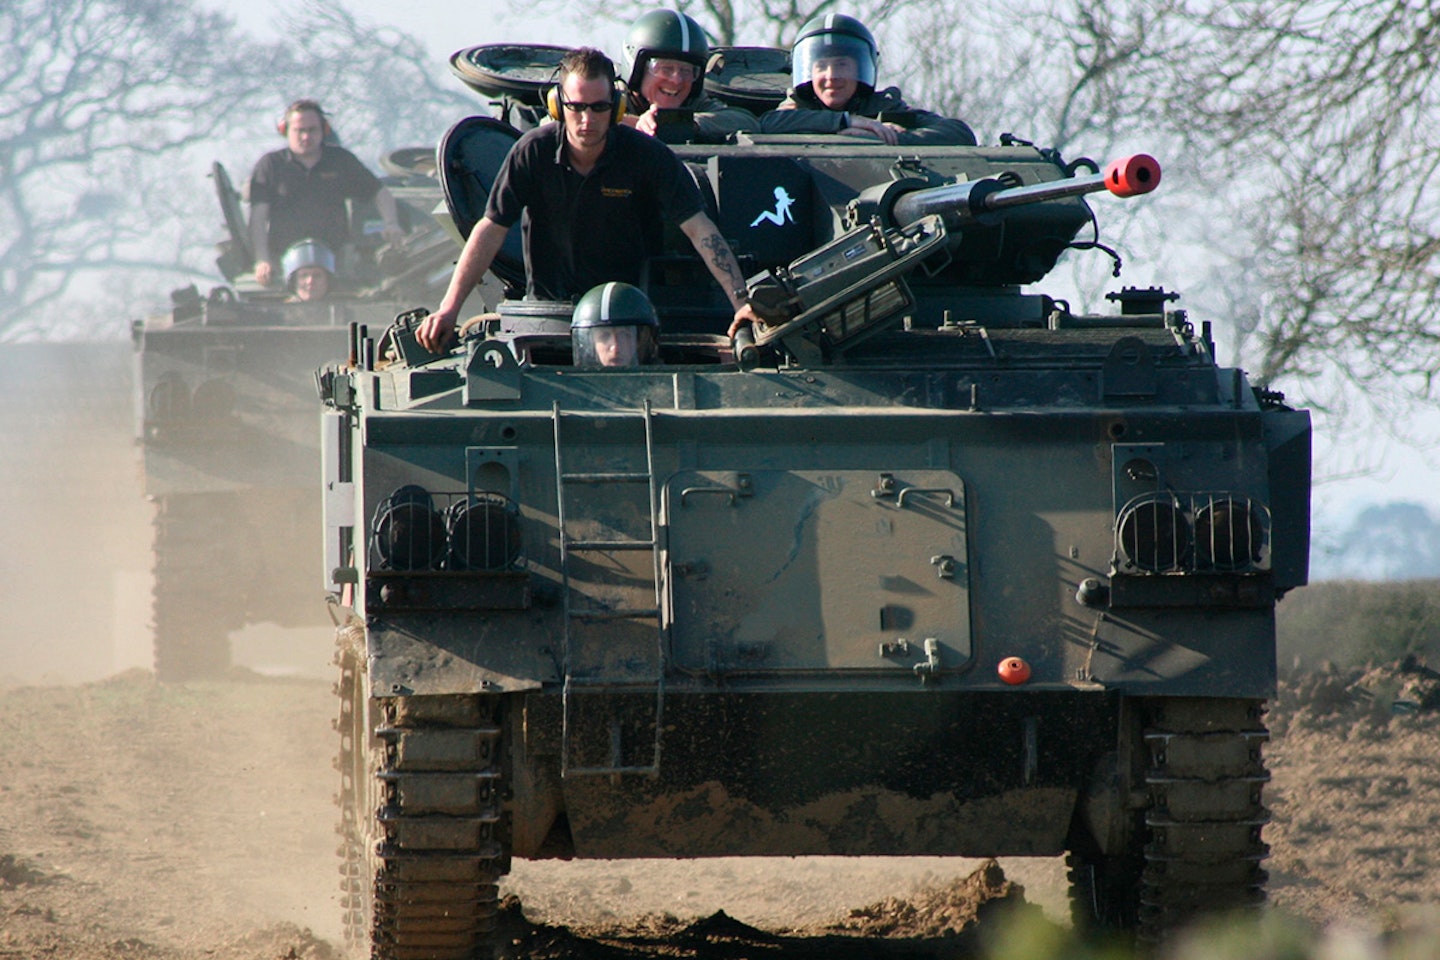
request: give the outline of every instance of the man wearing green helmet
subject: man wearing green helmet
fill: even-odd
[[[629,108],[623,122],[645,133],[675,142],[686,141],[709,143],[724,142],[731,133],[757,129],[757,119],[747,110],[727,105],[703,92],[703,81],[710,48],[705,31],[692,17],[669,8],[648,12],[633,23],[623,47],[624,73],[628,89]],[[677,129],[670,130],[671,120]]]
[[[858,19],[840,14],[827,14],[809,21],[801,30],[792,48],[792,89],[784,103],[761,118],[760,129],[762,133],[807,133],[836,134],[875,139],[890,145],[975,145],[977,138],[965,122],[907,106],[897,86],[876,90],[879,50],[872,34]]]
[[[649,299],[638,287],[622,282],[607,282],[591,289],[577,303],[573,311],[571,328],[573,363],[577,368],[627,368],[658,362],[659,319]]]

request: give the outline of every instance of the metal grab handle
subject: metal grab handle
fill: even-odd
[[[903,508],[907,495],[917,495],[944,494],[946,499],[946,507],[953,508],[955,504],[955,494],[950,488],[934,488],[906,487],[899,492],[896,505]]]
[[[747,324],[738,329],[732,341],[732,350],[737,364],[741,370],[747,372],[754,369],[759,363],[759,352],[751,326]]]
[[[680,497],[680,503],[682,507],[686,505],[686,498],[692,494],[712,494],[727,495],[731,507],[735,506],[737,497],[736,491],[730,487],[720,486],[705,486],[703,487],[691,487],[682,489]]]

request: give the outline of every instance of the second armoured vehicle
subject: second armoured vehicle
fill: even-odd
[[[219,676],[231,666],[230,633],[250,624],[269,621],[285,627],[329,627],[319,578],[321,509],[314,483],[320,460],[314,418],[314,370],[335,358],[351,321],[384,329],[401,311],[434,298],[447,279],[455,245],[430,215],[442,194],[433,176],[394,168],[388,182],[411,229],[402,243],[384,246],[366,238],[364,210],[354,212],[356,249],[345,252],[336,291],[319,302],[292,302],[284,288],[264,288],[254,282],[239,194],[218,162],[211,170],[229,234],[217,262],[228,284],[203,295],[193,286],[173,292],[171,310],[133,323],[136,432],[143,449],[145,494],[155,502],[153,616],[155,671],[165,681]]]
[[[1085,192],[1145,193],[1159,182],[1159,166],[1142,156],[1095,171],[1026,145],[890,148],[845,138],[742,138],[733,145],[675,147],[710,194],[711,215],[751,271],[750,300],[770,321],[753,339],[727,340],[728,305],[681,241],[650,265],[645,291],[661,319],[658,363],[600,368],[574,362],[569,304],[505,301],[451,354],[436,358],[415,346],[413,317],[323,373],[327,564],[345,623],[339,633],[346,920],[352,941],[378,958],[471,957],[489,944],[510,859],[834,855],[1067,856],[1076,920],[1156,939],[1201,911],[1251,907],[1264,900],[1264,704],[1275,690],[1275,602],[1307,579],[1310,417],[1216,360],[1208,322],[1197,327],[1163,289],[1122,289],[1115,315],[1090,315],[1022,286],[1040,281],[1093,220]],[[464,158],[500,157],[513,133],[479,120],[441,163],[481,184],[494,170],[466,171]],[[791,216],[764,218],[783,190]]]

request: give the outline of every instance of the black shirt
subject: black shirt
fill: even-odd
[[[704,208],[695,179],[666,145],[625,125],[614,125],[608,133],[605,149],[589,174],[582,176],[569,165],[562,123],[551,123],[526,133],[509,152],[490,193],[485,216],[498,225],[512,229],[524,210],[524,248],[527,271],[527,297],[548,300],[576,300],[595,285],[610,281],[637,283],[645,257],[661,253],[664,222],[681,224]]]
[[[286,148],[267,153],[257,163],[251,178],[250,199],[252,204],[265,203],[270,205],[268,242],[270,259],[278,261],[291,244],[306,238],[315,238],[326,244],[338,256],[350,233],[345,200],[365,201],[371,199],[381,186],[380,181],[349,150],[334,146],[324,146],[318,163],[308,169]]]

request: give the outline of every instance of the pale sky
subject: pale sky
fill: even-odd
[[[618,56],[624,33],[622,26],[589,18],[529,17],[511,12],[507,4],[489,0],[467,3],[450,0],[343,0],[343,5],[360,19],[376,24],[394,26],[421,39],[443,63],[457,50],[486,43],[525,42],[572,45],[589,42]],[[233,17],[244,27],[260,35],[274,21],[275,13],[286,5],[280,0],[203,0]]]

